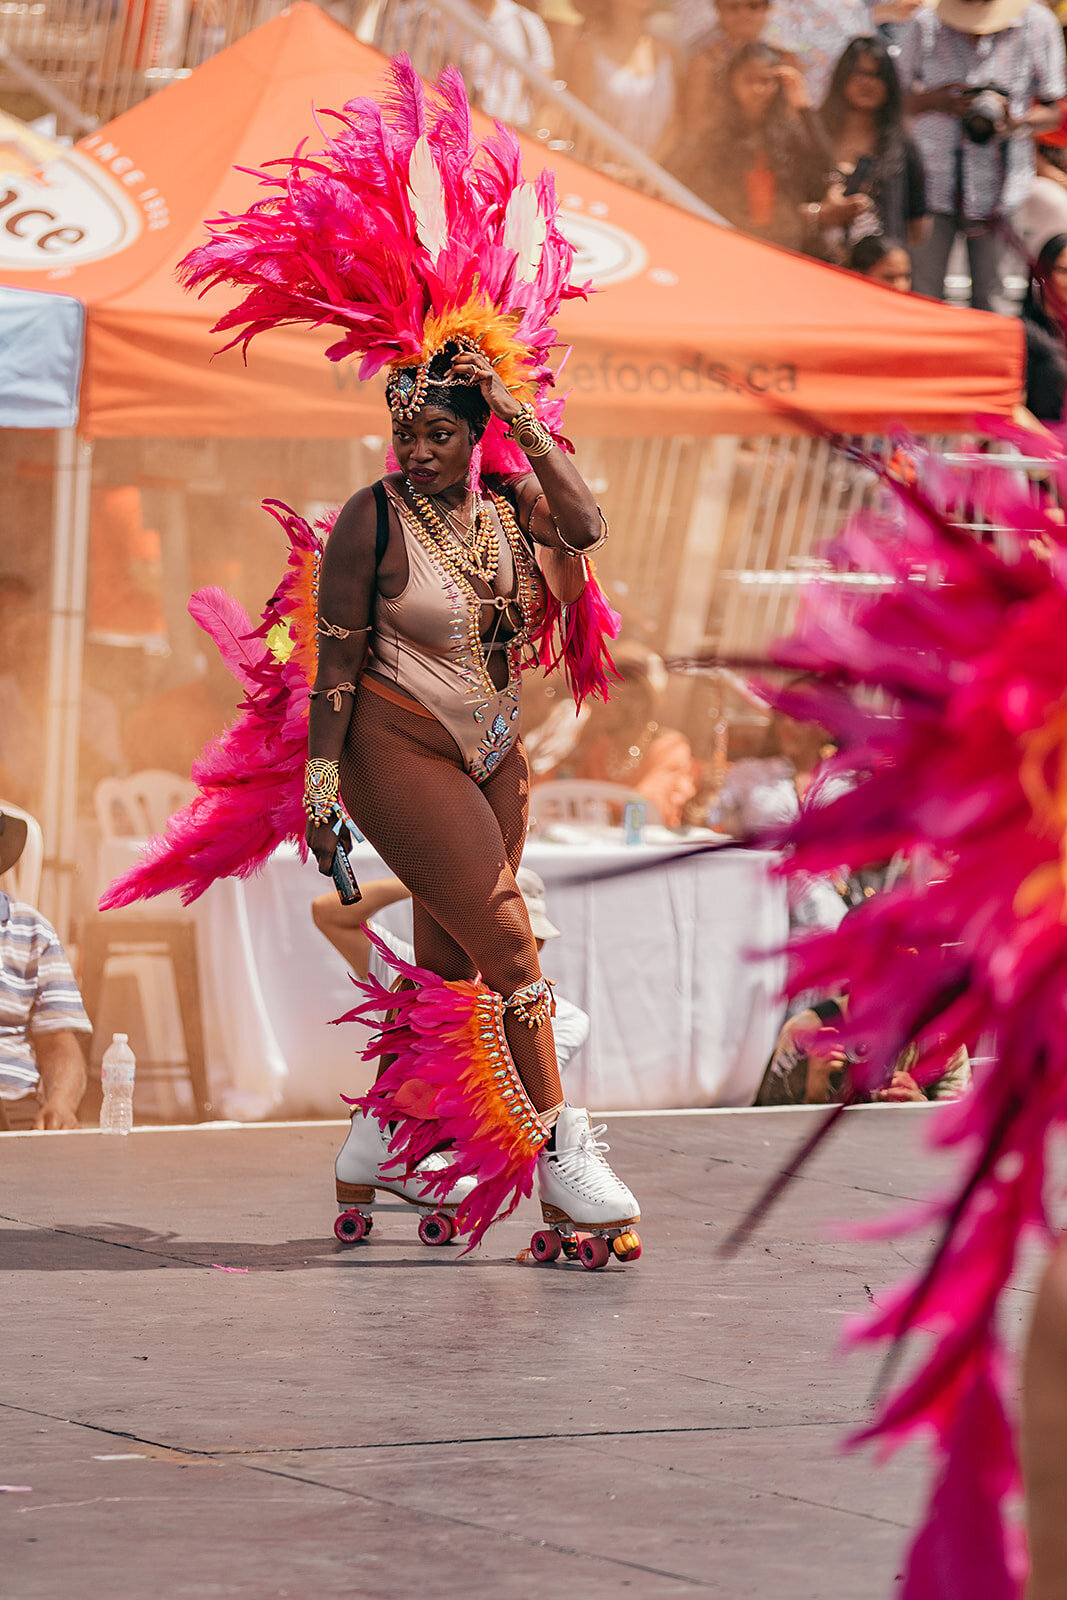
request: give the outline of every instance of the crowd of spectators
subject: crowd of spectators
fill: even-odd
[[[1067,67],[1061,23],[1043,0],[528,0],[524,9],[542,22],[553,54],[550,72],[644,153],[656,160],[730,223],[763,239],[858,272],[891,288],[946,299],[946,283],[969,283],[973,308],[1024,316],[1029,357],[1028,405],[1040,421],[1061,421],[1067,387],[1067,255]],[[486,0],[479,6],[502,26],[517,0]],[[1010,283],[1032,280],[1022,307]]]

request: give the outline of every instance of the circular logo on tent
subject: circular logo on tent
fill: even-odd
[[[37,171],[12,173],[0,148],[0,269],[45,272],[71,267],[116,253],[134,241],[144,229],[142,210],[122,183],[75,149]],[[144,173],[132,173],[133,162],[128,163],[132,174],[143,183]]]
[[[571,281],[578,283],[589,281],[597,288],[619,283],[640,274],[648,265],[648,253],[641,241],[615,225],[603,220],[561,209],[557,221],[560,231],[577,248]]]

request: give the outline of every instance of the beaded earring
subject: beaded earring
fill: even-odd
[[[472,451],[467,483],[468,490],[476,497],[479,492],[481,476],[482,452],[482,445],[480,439],[474,446]]]

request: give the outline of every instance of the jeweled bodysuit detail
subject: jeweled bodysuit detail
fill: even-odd
[[[403,690],[447,729],[457,744],[468,773],[481,784],[505,756],[519,735],[521,653],[541,620],[545,604],[543,579],[508,509],[493,496],[499,545],[499,560],[491,599],[478,593],[469,578],[443,554],[434,537],[405,502],[388,484],[389,499],[398,513],[408,560],[408,580],[399,596],[376,595],[369,670]],[[509,603],[518,606],[522,621],[518,631],[499,647],[507,663],[507,683],[498,690],[489,674],[483,636],[487,611],[502,612]]]

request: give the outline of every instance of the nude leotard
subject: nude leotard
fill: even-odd
[[[396,492],[386,484],[387,493],[398,514],[408,561],[408,579],[397,597],[377,595],[371,636],[370,689],[378,676],[404,691],[443,725],[454,738],[468,773],[480,783],[493,771],[518,737],[521,652],[542,617],[544,605],[543,580],[524,541],[516,547],[507,533],[505,521],[494,513],[500,557],[492,587],[498,599],[518,602],[523,626],[501,647],[509,668],[506,685],[498,690],[488,673],[486,649],[482,641],[494,601],[481,597],[466,576],[457,576],[439,553],[433,536]]]

